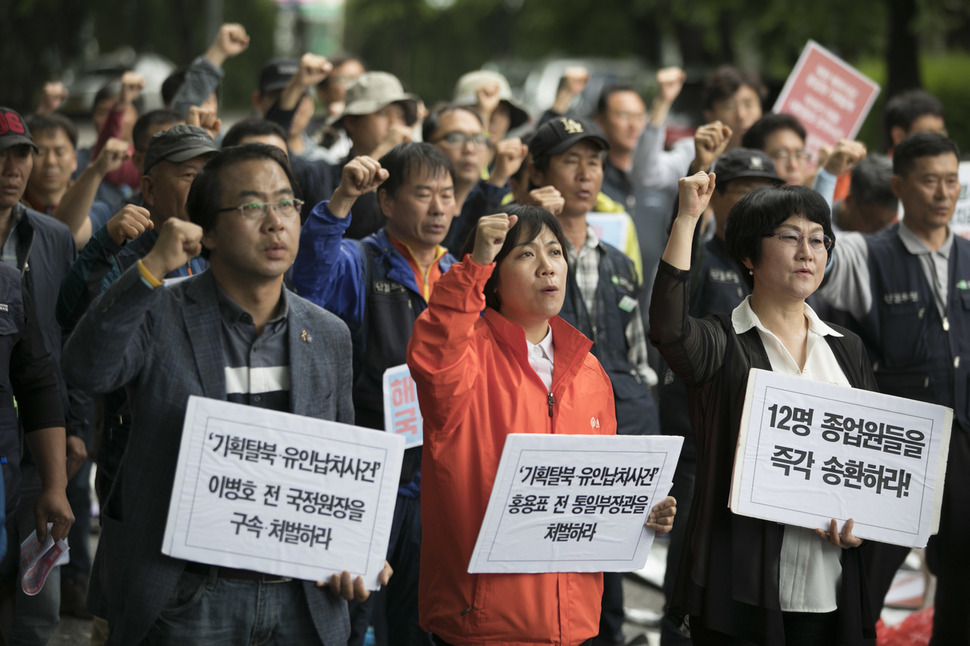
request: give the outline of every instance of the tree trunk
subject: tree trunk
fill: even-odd
[[[905,90],[923,87],[919,66],[919,45],[918,38],[913,29],[913,23],[917,13],[916,0],[890,0],[888,16],[889,22],[886,54],[887,70],[887,82],[884,97],[887,99]]]

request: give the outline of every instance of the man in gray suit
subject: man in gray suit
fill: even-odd
[[[89,595],[91,610],[109,621],[108,644],[245,643],[339,644],[347,640],[348,622],[345,598],[367,598],[364,582],[345,573],[331,579],[328,586],[254,572],[187,562],[160,553],[188,396],[197,395],[352,424],[350,336],[345,325],[334,316],[287,291],[281,280],[298,251],[300,199],[284,153],[270,146],[253,144],[223,150],[209,161],[192,185],[186,205],[191,221],[167,220],[152,250],[99,297],[78,324],[64,351],[66,378],[97,393],[127,386],[132,408],[132,433],[117,478],[102,510],[103,527]],[[159,278],[201,252],[209,258],[209,271],[165,288]],[[267,379],[248,379],[256,370]]]

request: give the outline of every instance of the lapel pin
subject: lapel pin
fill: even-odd
[[[312,339],[311,335],[304,329],[301,333],[300,337],[303,342],[307,343],[311,343]]]

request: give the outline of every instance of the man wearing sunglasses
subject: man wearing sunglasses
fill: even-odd
[[[191,186],[186,207],[191,223],[174,217],[165,222],[151,251],[129,269],[96,301],[79,323],[66,349],[68,379],[99,393],[128,388],[133,424],[126,452],[103,511],[103,528],[94,570],[92,608],[109,620],[108,644],[197,643],[228,645],[271,639],[281,644],[344,643],[347,638],[347,599],[368,597],[363,580],[345,573],[329,580],[329,591],[314,582],[181,560],[163,555],[160,549],[176,467],[187,398],[194,395],[345,423],[354,422],[351,394],[351,341],[346,326],[334,316],[291,294],[283,284],[283,275],[296,257],[300,230],[300,199],[285,153],[270,145],[249,144],[224,150],[208,162]],[[200,254],[207,256],[209,271],[167,288],[161,279]]]

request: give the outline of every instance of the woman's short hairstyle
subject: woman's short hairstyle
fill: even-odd
[[[799,216],[822,226],[824,234],[835,242],[835,235],[832,228],[829,205],[815,190],[801,186],[766,186],[753,190],[738,201],[729,213],[725,229],[726,248],[740,266],[748,258],[755,267],[760,264],[763,240],[775,232],[778,226],[790,217]],[[741,272],[749,287],[753,287],[753,280],[749,273]]]
[[[501,305],[496,292],[500,265],[516,246],[530,242],[539,236],[544,228],[548,228],[559,242],[565,253],[565,239],[560,223],[550,212],[537,207],[513,203],[505,206],[500,213],[517,216],[518,220],[508,233],[500,250],[494,259],[496,266],[491,276],[486,283],[483,290],[487,307],[498,311]],[[474,250],[478,229],[471,232],[464,245],[462,252],[462,259]]]

